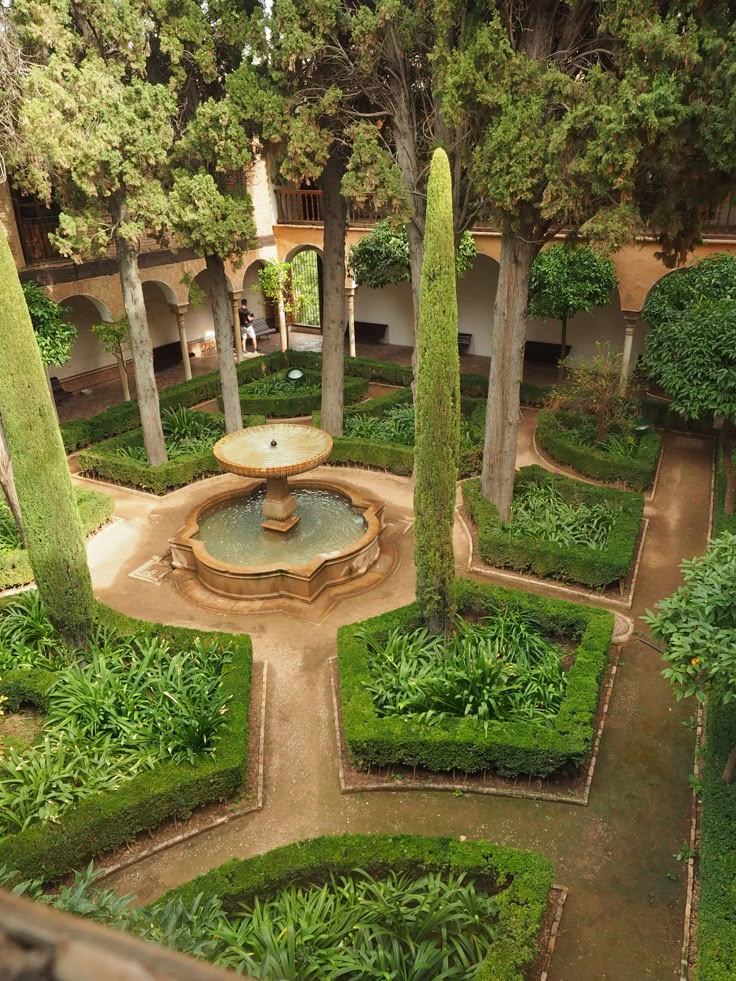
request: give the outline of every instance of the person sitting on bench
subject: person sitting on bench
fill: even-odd
[[[238,312],[240,325],[241,339],[243,353],[247,353],[247,341],[249,337],[252,340],[254,353],[257,353],[257,341],[255,331],[252,325],[254,317],[247,304],[247,299],[243,298]]]

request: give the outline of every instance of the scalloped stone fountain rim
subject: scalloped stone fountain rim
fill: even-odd
[[[205,587],[219,595],[244,599],[262,599],[281,595],[308,601],[315,599],[329,586],[352,580],[366,572],[377,560],[380,554],[379,537],[385,504],[357,493],[348,487],[323,480],[290,481],[290,488],[327,490],[347,498],[353,506],[362,510],[367,529],[358,540],[340,551],[329,555],[317,555],[313,561],[301,566],[278,564],[260,566],[226,563],[211,556],[202,542],[195,537],[199,531],[199,520],[206,511],[228,501],[247,496],[257,491],[265,481],[254,479],[245,487],[232,488],[204,500],[190,511],[183,526],[169,542],[174,567],[193,571]]]

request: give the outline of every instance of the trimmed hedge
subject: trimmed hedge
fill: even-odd
[[[558,423],[566,414],[560,411],[543,410],[539,413],[537,427],[537,439],[539,444],[556,462],[573,467],[578,472],[592,479],[612,483],[621,483],[635,490],[644,490],[651,486],[655,476],[662,438],[656,433],[647,434],[641,439],[636,455],[630,459],[612,456],[601,450],[575,443]]]
[[[98,619],[125,633],[146,633],[169,640],[174,652],[190,649],[197,638],[215,641],[233,652],[233,660],[223,671],[223,687],[229,698],[227,720],[213,754],[203,756],[196,764],[180,763],[161,764],[135,777],[116,790],[80,802],[61,816],[57,822],[38,823],[21,832],[0,839],[0,864],[16,871],[21,879],[53,879],[84,866],[97,855],[131,841],[143,831],[154,828],[169,818],[187,818],[196,807],[235,796],[243,787],[247,771],[249,702],[252,667],[252,644],[249,636],[199,631],[139,621],[97,604]],[[27,703],[46,709],[46,694],[54,672],[32,670],[5,672],[0,682],[0,692],[7,695],[11,709]]]
[[[430,873],[462,873],[494,891],[498,907],[497,934],[477,974],[478,981],[523,981],[527,971],[538,957],[540,933],[553,881],[553,865],[538,854],[492,844],[483,840],[462,842],[448,838],[411,835],[344,835],[326,836],[293,843],[244,860],[234,859],[166,894],[159,902],[178,898],[188,905],[198,896],[220,899],[227,911],[237,912],[243,904],[293,884],[322,886],[332,876],[348,876],[360,869],[374,876],[386,875],[390,870],[420,876]]]
[[[400,717],[379,717],[366,685],[370,677],[368,648],[360,635],[365,630],[378,639],[385,639],[393,629],[410,630],[422,624],[416,603],[339,629],[337,642],[345,740],[352,762],[359,767],[396,765],[419,766],[435,772],[454,770],[469,774],[489,770],[508,776],[527,775],[544,777],[561,770],[581,767],[592,745],[598,702],[614,621],[611,613],[587,607],[462,579],[457,580],[458,609],[463,616],[492,616],[500,606],[532,613],[547,635],[579,639],[560,712],[551,724],[489,721],[487,729],[471,720],[459,717],[441,719],[431,724]]]
[[[736,826],[736,786],[723,783],[722,774],[731,749],[736,743],[736,712],[733,705],[708,707],[704,759],[699,873],[700,883],[697,936],[697,958],[695,976],[698,981],[732,981],[736,962]]]
[[[713,525],[713,536],[728,531],[736,533],[736,514],[725,514],[724,507],[726,483],[723,465],[723,456],[720,447],[717,447],[717,455]]]
[[[531,572],[536,575],[595,588],[602,588],[626,576],[633,562],[644,506],[643,497],[640,493],[590,485],[552,473],[540,466],[533,465],[517,471],[515,479],[515,494],[519,494],[531,484],[551,484],[571,505],[609,503],[623,508],[610,531],[607,547],[601,551],[583,545],[564,546],[535,537],[510,537],[504,530],[495,506],[481,494],[479,480],[465,481],[462,486],[464,503],[469,516],[477,528],[479,553],[484,562],[498,568],[510,568],[520,572]]]
[[[115,503],[110,495],[93,490],[76,488],[76,494],[84,535],[89,536],[93,534],[109,521],[114,513]],[[23,548],[0,554],[0,590],[27,584],[33,581],[33,574],[27,551]]]
[[[141,426],[137,402],[131,401],[115,405],[90,418],[65,422],[60,427],[66,451],[69,453]],[[190,407],[218,397],[221,389],[219,372],[213,372],[167,388],[159,392],[160,409]],[[265,356],[241,362],[237,367],[238,380],[241,385],[284,367],[286,360],[280,351]]]
[[[180,456],[163,464],[152,467],[146,463],[124,457],[115,452],[118,448],[144,445],[141,429],[129,433],[124,433],[80,453],[79,461],[82,472],[103,479],[146,490],[158,494],[164,494],[173,489],[187,485],[195,480],[223,471],[210,448],[197,453]],[[243,418],[244,427],[264,424],[266,420],[264,416],[251,415]],[[218,415],[201,413],[207,418],[215,420],[222,425],[222,433],[224,436],[224,419]]]
[[[299,386],[295,384],[293,393],[286,394],[260,395],[250,393],[248,385],[240,387],[240,401],[243,412],[249,414],[258,414],[270,417],[288,418],[309,415],[321,405],[321,392],[305,394],[300,392]],[[344,398],[346,404],[358,401],[365,393],[368,387],[367,379],[345,376],[344,381]],[[305,368],[305,380],[310,383],[321,384],[321,376]],[[222,398],[218,397],[218,405],[222,411]],[[272,377],[279,377],[282,373],[278,372]]]

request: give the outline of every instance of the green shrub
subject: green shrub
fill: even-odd
[[[94,490],[75,488],[84,535],[88,536],[92,535],[111,519],[116,504],[110,495]],[[0,589],[7,589],[33,582],[33,575],[27,551],[20,547],[0,551]]]
[[[262,385],[260,381],[245,385],[240,387],[240,399],[243,412],[250,414],[261,414],[268,417],[288,418],[309,415],[321,405],[321,376],[315,372],[305,369],[304,374],[305,384],[289,383],[286,379],[286,372],[278,372],[268,377],[270,385],[266,392],[262,393]],[[346,376],[344,380],[344,397],[346,403],[357,402],[365,393],[369,382],[365,379]],[[218,402],[222,410],[222,398]],[[283,386],[281,382],[286,382],[285,391]]]
[[[522,981],[538,954],[540,929],[547,906],[553,875],[552,865],[539,855],[494,845],[486,841],[462,842],[453,839],[407,835],[342,835],[297,842],[245,860],[234,859],[169,893],[147,910],[153,915],[160,906],[179,901],[191,908],[198,896],[200,906],[212,900],[220,900],[225,910],[235,912],[248,903],[294,884],[321,886],[333,876],[351,876],[357,868],[377,878],[386,877],[389,872],[417,877],[433,874],[460,875],[484,883],[495,896],[497,915],[494,938],[477,976],[480,981]]]
[[[220,435],[224,434],[224,420],[220,415],[198,412],[187,412],[191,416],[201,417],[203,426],[207,427],[210,434],[201,441],[197,438],[190,441],[183,439],[177,441],[177,452],[164,464],[150,467],[139,451],[143,445],[142,432],[138,430],[117,436],[80,453],[79,462],[82,472],[107,480],[150,491],[157,494],[164,494],[173,489],[187,485],[197,479],[221,472],[221,467],[213,455],[212,447]],[[243,420],[244,427],[265,424],[265,416],[246,416]]]
[[[137,402],[131,401],[115,405],[90,418],[62,423],[60,427],[66,451],[70,453],[114,436],[140,427],[140,419]],[[220,375],[217,371],[164,389],[159,392],[160,409],[190,407],[215,398],[220,394]],[[286,359],[280,351],[265,356],[241,362],[237,367],[239,384],[244,384],[283,367]]]
[[[732,981],[736,961],[736,921],[734,917],[736,900],[736,786],[726,784],[721,777],[731,750],[736,743],[736,711],[733,705],[708,705],[703,777],[702,814],[699,865],[700,893],[698,911],[696,979],[700,981]]]
[[[208,633],[138,621],[98,605],[98,629],[138,637],[141,643],[168,644],[170,652],[160,670],[166,672],[179,654],[201,647],[231,651],[233,659],[223,667],[221,697],[228,707],[214,752],[196,754],[193,763],[180,759],[158,763],[152,768],[139,773],[113,791],[103,791],[71,805],[53,822],[35,822],[22,831],[0,838],[0,865],[13,870],[21,877],[52,879],[84,865],[94,856],[132,840],[142,831],[153,828],[171,817],[187,817],[197,806],[235,796],[243,786],[247,765],[247,741],[252,652],[249,636]],[[10,709],[29,702],[47,711],[53,704],[53,690],[64,670],[63,665],[56,671],[33,669],[4,673],[0,682],[0,692],[7,695]],[[167,739],[166,724],[160,736]]]
[[[724,506],[726,487],[726,480],[723,465],[722,451],[719,446],[717,453],[717,457],[713,522],[713,535],[728,531],[736,533],[736,514],[727,514],[724,510]]]
[[[573,507],[612,507],[618,510],[604,549],[593,548],[588,545],[545,541],[532,527],[526,536],[511,537],[500,520],[495,506],[481,495],[479,480],[470,480],[462,484],[464,503],[469,516],[477,528],[479,553],[484,562],[498,568],[507,568],[599,589],[626,576],[633,562],[644,506],[643,496],[639,493],[589,485],[550,472],[539,466],[529,466],[517,472],[515,480],[515,498],[532,485],[548,485]]]
[[[592,479],[610,483],[621,483],[635,490],[644,490],[651,486],[655,476],[662,438],[654,432],[642,437],[634,455],[630,457],[618,455],[580,442],[576,439],[573,428],[568,428],[572,418],[568,412],[544,410],[539,413],[537,428],[537,442],[556,462],[570,466],[582,474]]]
[[[397,765],[418,766],[434,771],[457,770],[466,774],[489,770],[512,776],[520,774],[543,776],[581,766],[592,745],[598,701],[613,625],[611,613],[466,580],[458,580],[458,609],[468,619],[496,615],[500,609],[515,611],[533,617],[546,637],[563,637],[577,642],[575,659],[569,672],[566,690],[557,716],[550,722],[490,722],[484,727],[467,718],[444,718],[430,724],[405,717],[380,717],[368,687],[371,683],[370,650],[365,638],[368,631],[376,643],[384,642],[393,630],[408,631],[421,625],[416,603],[366,621],[342,627],[338,632],[338,651],[344,732],[347,748],[354,763],[360,767]]]

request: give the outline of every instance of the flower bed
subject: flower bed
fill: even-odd
[[[220,415],[191,411],[190,416],[212,426],[215,435],[211,438],[211,445],[198,447],[169,459],[166,463],[149,467],[144,453],[139,453],[143,447],[143,435],[140,429],[114,437],[80,453],[79,462],[82,472],[96,477],[159,494],[187,485],[197,479],[221,472],[221,468],[212,452],[212,447],[218,438],[224,434],[224,420]],[[243,421],[245,427],[262,424],[266,421],[264,416],[246,416]]]
[[[410,835],[342,835],[297,842],[245,860],[234,859],[170,892],[149,908],[150,915],[155,917],[157,908],[176,902],[189,909],[200,896],[200,902],[214,901],[225,911],[234,914],[257,898],[273,897],[277,891],[294,885],[321,886],[334,878],[355,876],[356,869],[380,879],[393,872],[419,878],[428,874],[461,875],[493,895],[496,907],[493,938],[474,976],[483,981],[522,981],[539,954],[540,933],[552,884],[553,870],[550,862],[537,854],[494,845],[486,841],[462,842],[453,839]]]
[[[551,487],[566,502],[574,508],[582,506],[592,509],[608,506],[612,508],[612,522],[603,548],[594,548],[584,542],[574,543],[544,540],[542,529],[530,529],[528,533],[512,536],[500,520],[495,506],[481,495],[479,480],[466,481],[462,486],[465,508],[477,531],[478,551],[483,561],[496,568],[511,568],[518,572],[530,572],[541,577],[579,584],[593,588],[602,588],[627,576],[634,560],[644,506],[643,496],[639,493],[589,485],[550,472],[539,466],[529,466],[518,471],[515,478],[515,500],[531,485]]]
[[[110,520],[114,512],[114,500],[110,495],[96,491],[77,488],[76,493],[83,529],[85,536],[92,535]],[[20,546],[0,552],[0,591],[32,582],[33,575],[27,551]]]
[[[648,432],[631,450],[627,456],[601,448],[598,444],[590,445],[582,438],[583,430],[595,430],[595,418],[576,415],[562,411],[543,410],[539,413],[536,435],[539,446],[557,462],[571,467],[586,477],[607,483],[621,484],[636,490],[644,490],[652,485],[655,477],[662,439],[656,432]]]
[[[276,382],[272,394],[261,394],[258,390],[262,380],[251,382],[240,387],[240,401],[243,412],[249,414],[260,414],[268,417],[287,418],[309,415],[321,405],[321,374],[308,370],[304,370],[304,384],[297,382],[288,386],[290,390],[278,391],[278,382],[286,380],[287,371],[283,370],[268,376],[269,380]],[[365,394],[369,384],[367,379],[345,376],[344,381],[344,393],[345,405],[357,401]],[[222,410],[222,397],[217,401]]]
[[[581,766],[592,746],[598,702],[613,626],[613,616],[607,612],[461,579],[458,583],[458,609],[465,619],[494,615],[500,608],[532,615],[548,637],[561,638],[575,644],[574,660],[568,674],[565,692],[557,715],[552,721],[538,722],[488,720],[485,724],[463,717],[445,717],[423,722],[411,717],[380,716],[370,689],[372,682],[369,644],[365,635],[379,642],[387,639],[393,630],[408,631],[419,625],[419,614],[416,603],[362,622],[342,627],[338,632],[338,652],[344,733],[351,760],[359,767],[394,765],[418,766],[434,772],[456,770],[466,774],[490,770],[506,776],[529,775],[545,777],[559,771]]]
[[[17,606],[6,606],[0,619],[0,653],[4,661],[0,689],[11,712],[28,703],[48,714],[40,737],[50,741],[19,791],[10,786],[13,761],[6,759],[0,769],[0,814],[5,833],[0,839],[0,863],[23,878],[53,879],[86,864],[96,855],[119,846],[172,817],[186,818],[197,806],[234,797],[244,785],[248,755],[247,741],[252,654],[249,636],[211,633],[144,623],[98,605],[98,626],[88,655],[94,659],[87,667],[65,653],[37,610],[35,594],[24,594],[33,607],[23,620],[27,636],[35,631],[35,640],[14,652],[9,643],[11,613],[18,621]],[[218,658],[207,686],[192,684],[174,700],[171,719],[160,729],[154,724],[141,743],[132,741],[145,707],[135,695],[135,712],[124,702],[123,689],[134,690],[137,668],[128,671],[113,648],[125,650],[135,636],[134,665],[162,677],[161,693],[178,689],[176,677],[165,682],[166,672],[179,672],[194,657],[187,671],[200,678],[202,658]],[[68,757],[69,797],[59,779],[50,782],[51,772],[63,764]],[[119,778],[104,754],[128,754]],[[18,826],[23,823],[22,805],[28,811],[24,827],[9,834],[10,818]],[[145,739],[170,743],[151,748]],[[38,798],[33,799],[33,779],[39,782]],[[119,736],[104,735],[118,725]],[[114,683],[107,680],[109,671],[117,672]],[[90,687],[91,670],[98,680]],[[80,706],[91,706],[86,715]],[[155,654],[166,650],[163,660]],[[76,727],[74,737],[66,729]]]

